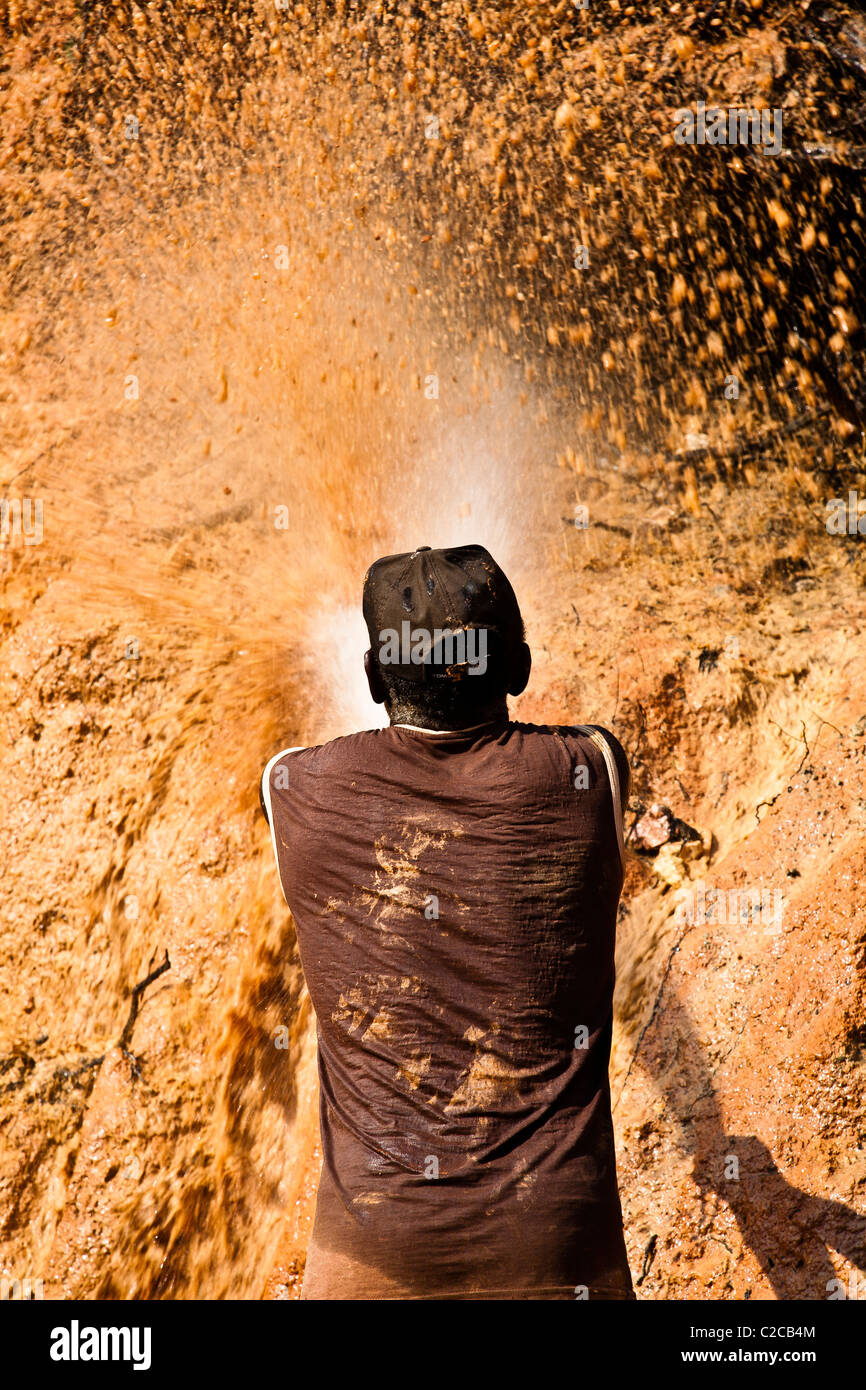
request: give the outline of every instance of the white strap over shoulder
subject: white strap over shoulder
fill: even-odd
[[[288,754],[297,751],[304,751],[303,747],[297,746],[279,751],[269,760],[264,769],[261,780],[262,797],[264,802],[271,835],[272,846],[277,868],[277,873],[284,899],[286,898],[281,876],[275,824],[273,814],[270,782],[271,772],[276,763]]]
[[[602,753],[607,769],[611,787],[617,838],[621,860],[625,864],[625,850],[623,820],[619,775],[615,757],[609,743],[597,728],[579,724],[576,728],[579,733],[585,734]]]

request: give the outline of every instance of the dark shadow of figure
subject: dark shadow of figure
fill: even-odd
[[[693,1157],[693,1176],[704,1201],[712,1195],[722,1198],[733,1213],[745,1244],[753,1251],[778,1299],[866,1298],[866,1218],[838,1201],[812,1196],[791,1184],[780,1172],[767,1146],[754,1135],[731,1136],[725,1132],[718,1096],[704,1061],[706,1050],[696,1034],[689,1012],[676,1001],[659,1011],[659,1020],[664,1019],[664,1038],[657,1024],[646,1036],[637,1062],[652,1074],[680,1128],[682,1148]],[[839,1280],[828,1255],[829,1248],[841,1255],[860,1272],[851,1282]],[[679,1038],[672,1057],[670,1043],[672,1036]]]

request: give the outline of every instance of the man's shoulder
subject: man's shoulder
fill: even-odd
[[[627,756],[621,743],[611,730],[597,724],[573,725],[565,725],[527,724],[514,721],[510,727],[515,732],[526,738],[555,738],[577,743],[584,741],[589,737],[591,732],[601,735],[609,745],[617,760],[621,759],[627,763]]]
[[[627,768],[628,759],[625,749],[615,734],[609,729],[603,726],[594,724],[588,724],[584,726],[576,726],[568,731],[575,733],[583,732],[583,736],[586,737],[585,730],[589,730],[602,737],[611,749],[618,763],[623,763]]]
[[[261,774],[259,794],[260,805],[269,823],[272,821],[272,808],[280,793],[290,793],[309,783],[309,778],[324,774],[343,775],[348,768],[368,766],[373,749],[373,739],[387,731],[378,729],[342,736],[318,745],[294,745],[281,749],[268,759]]]
[[[624,810],[628,799],[630,788],[630,766],[627,754],[621,743],[612,731],[600,725],[577,726],[573,731],[576,736],[588,737],[586,730],[600,737],[608,746],[615,762],[618,776],[621,802]]]
[[[553,740],[564,746],[571,753],[577,753],[583,750],[593,734],[600,735],[610,749],[617,767],[621,789],[625,791],[629,785],[630,768],[628,756],[620,741],[612,731],[600,725],[591,724],[581,725],[541,725],[513,723],[511,728],[530,744],[533,740],[546,741]]]
[[[337,737],[322,744],[294,746],[288,747],[274,754],[265,765],[263,780],[267,775],[273,780],[275,772],[281,768],[309,771],[335,768],[368,756],[377,740],[389,731],[385,729],[374,729]]]

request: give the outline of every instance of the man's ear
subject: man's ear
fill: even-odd
[[[518,696],[524,691],[528,683],[531,670],[532,661],[531,652],[529,647],[524,641],[516,654],[512,667],[510,680],[507,689],[507,693],[512,696]]]
[[[364,667],[372,699],[377,704],[385,703],[387,696],[387,692],[381,677],[380,671],[377,664],[373,658],[372,650],[368,650],[364,657]]]

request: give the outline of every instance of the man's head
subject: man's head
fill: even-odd
[[[391,721],[441,729],[466,727],[507,714],[507,695],[519,695],[528,683],[531,658],[516,597],[506,576],[483,546],[472,545],[434,550],[428,547],[375,561],[364,582],[363,610],[371,645],[364,661],[373,700],[385,704]]]

